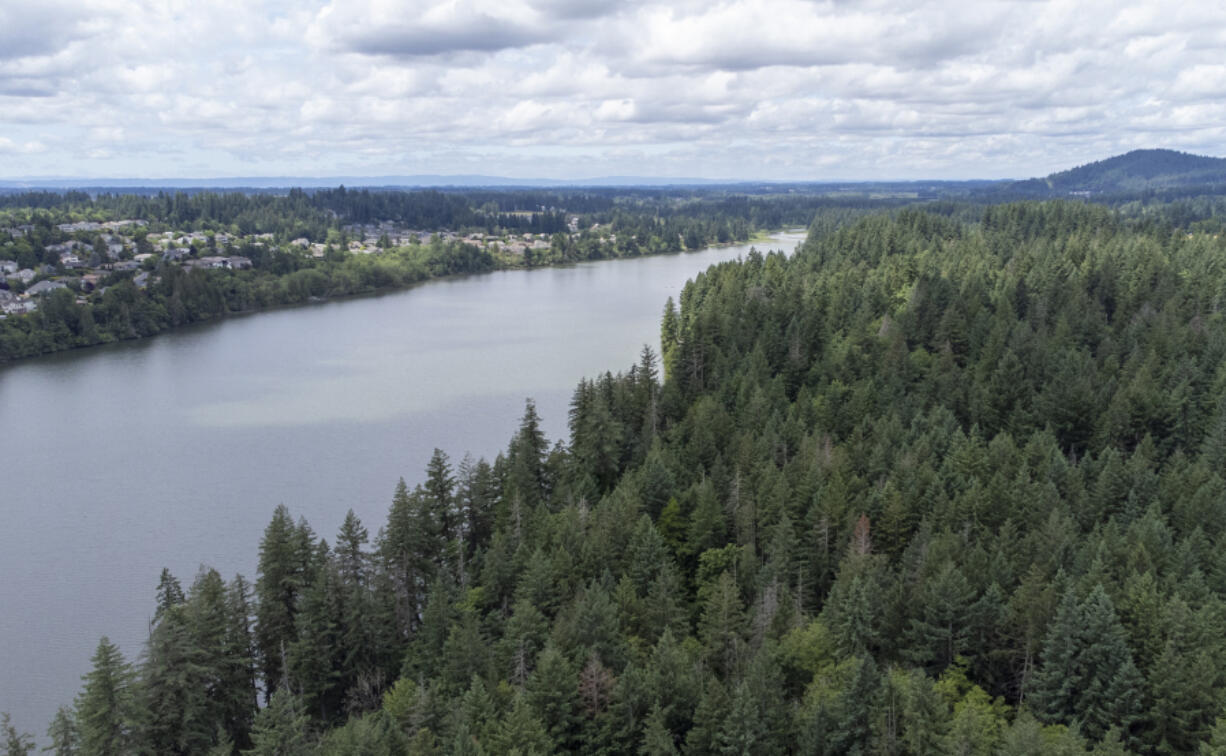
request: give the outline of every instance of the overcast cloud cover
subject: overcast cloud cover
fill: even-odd
[[[1035,176],[1139,147],[1166,147],[1213,155],[1226,154],[1226,4],[1219,2],[857,0],[333,0],[208,0],[4,0],[0,5],[0,176],[175,177],[467,174],[562,178],[620,175],[764,179],[990,178]]]

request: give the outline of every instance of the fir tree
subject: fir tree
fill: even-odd
[[[47,734],[50,744],[43,752],[50,752],[55,756],[76,756],[80,751],[80,738],[74,714],[71,710],[65,707],[60,707],[49,726]]]
[[[251,736],[253,746],[243,752],[244,756],[296,756],[308,752],[311,742],[308,731],[308,718],[297,696],[282,687],[274,692],[267,706],[256,716]]]
[[[85,684],[75,703],[75,717],[80,737],[81,753],[102,756],[122,756],[134,750],[137,744],[138,720],[135,675],[117,647],[103,636],[92,659],[93,668],[83,679]]]
[[[12,723],[8,712],[2,712],[0,716],[0,735],[4,739],[5,756],[28,756],[33,750],[35,746],[32,735],[19,732]]]
[[[1034,697],[1038,711],[1048,722],[1078,722],[1088,738],[1098,740],[1113,726],[1120,727],[1126,736],[1144,711],[1144,682],[1134,664],[1125,637],[1110,600],[1101,586],[1096,586],[1083,602],[1078,602],[1072,589],[1065,594],[1044,647],[1043,664],[1035,678]]]

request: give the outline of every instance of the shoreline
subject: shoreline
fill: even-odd
[[[249,317],[260,314],[347,301],[408,291],[425,284],[501,272],[575,267],[582,264],[701,253],[705,250],[739,246],[753,246],[789,233],[808,233],[806,228],[786,228],[755,232],[749,239],[721,244],[710,244],[698,249],[623,257],[613,256],[532,266],[517,265],[499,266],[480,272],[454,273],[429,277],[400,286],[392,286],[333,296],[311,297],[304,301],[233,311],[183,324],[171,326],[152,334],[90,344],[71,346],[0,361],[0,374],[8,367],[16,366],[38,359],[83,352],[99,348],[146,342],[168,333],[182,331],[197,326],[215,325],[231,318]]]

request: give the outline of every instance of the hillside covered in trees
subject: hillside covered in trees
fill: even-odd
[[[79,697],[51,726],[56,753],[673,754],[1226,754],[1226,328],[1226,241],[1211,236],[1133,227],[1102,207],[1046,202],[989,207],[972,219],[912,210],[816,229],[795,257],[754,255],[701,274],[663,314],[661,357],[646,348],[639,365],[581,383],[573,394],[568,441],[546,440],[531,402],[507,451],[491,462],[434,456],[420,485],[395,485],[386,521],[371,529],[349,513],[332,539],[279,507],[265,532],[255,582],[203,570],[186,589],[164,572],[146,652],[127,661],[103,638]]]
[[[1062,196],[1071,194],[1110,195],[1135,194],[1151,191],[1193,190],[1197,193],[1220,193],[1226,185],[1226,159],[1197,155],[1166,149],[1146,149],[1133,151],[1052,174],[1048,176],[1010,184],[1002,189],[1008,193]]]

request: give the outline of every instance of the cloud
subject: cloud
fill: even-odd
[[[6,154],[10,155],[19,154],[37,154],[46,151],[46,146],[40,142],[36,141],[29,141],[22,143],[17,143],[6,137],[0,137],[0,154]]]
[[[53,55],[71,42],[88,36],[93,29],[92,22],[101,9],[92,5],[77,6],[71,3],[58,0],[43,1],[13,0],[0,5],[0,60]]]
[[[568,20],[575,19],[597,19],[613,15],[637,4],[632,0],[531,0],[532,7],[545,17]]]
[[[554,37],[542,18],[532,7],[512,2],[484,2],[480,0],[450,0],[436,3],[392,2],[369,0],[333,4],[321,10],[312,28],[311,37],[331,49],[366,55],[414,58],[460,52],[490,52],[542,43]]]
[[[23,98],[41,98],[53,96],[55,92],[55,88],[45,81],[35,78],[25,78],[17,77],[9,78],[0,73],[0,95]]]
[[[1033,175],[1138,146],[1177,146],[1220,151],[1226,76],[1219,52],[1226,46],[1226,7],[1210,3],[1172,5],[1149,0],[986,0],[954,9],[944,0],[309,0],[300,3],[167,0],[13,0],[0,8],[0,128],[7,175],[84,174],[164,175],[204,170],[217,174],[486,173],[532,175],[640,174],[799,178]]]

